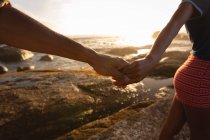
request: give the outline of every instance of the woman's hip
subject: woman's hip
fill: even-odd
[[[206,61],[202,60],[195,56],[191,55],[177,71],[175,74],[174,79],[174,84],[176,95],[177,98],[183,102],[190,105],[198,107],[202,107],[206,106],[210,107],[210,61]]]

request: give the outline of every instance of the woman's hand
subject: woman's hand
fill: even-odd
[[[126,82],[117,82],[116,85],[121,86],[125,86],[129,84],[136,83],[144,79],[151,71],[156,65],[158,62],[158,61],[148,57],[144,57],[146,58],[139,59],[133,62],[128,66],[123,68],[121,71],[126,75],[127,75],[130,80]]]

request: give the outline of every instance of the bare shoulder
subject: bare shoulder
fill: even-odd
[[[193,11],[194,9],[194,5],[193,7],[192,3],[188,2],[182,2],[179,7],[178,9],[184,10],[187,11],[188,10],[189,11]]]
[[[194,11],[193,5],[187,2],[182,2],[177,9],[172,17],[170,21],[171,23],[175,23],[176,25],[181,26],[186,23],[186,21],[190,19],[193,15]]]

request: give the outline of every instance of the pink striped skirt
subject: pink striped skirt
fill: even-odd
[[[174,77],[174,82],[175,92],[176,98],[184,104],[194,107],[199,108],[206,108],[210,107],[210,61],[208,61],[202,60],[195,56],[191,55],[190,55],[186,61],[184,63],[177,71]]]

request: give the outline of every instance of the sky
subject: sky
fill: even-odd
[[[110,35],[133,36],[131,37],[140,36],[150,36],[154,31],[161,30],[169,20],[173,13],[179,5],[180,0],[33,0],[10,0],[13,6],[24,12],[54,30],[65,35]]]

